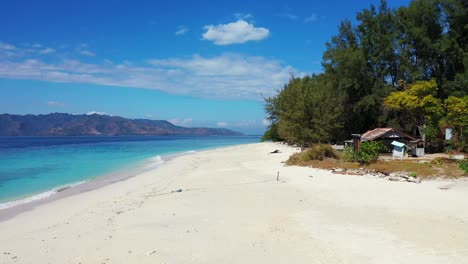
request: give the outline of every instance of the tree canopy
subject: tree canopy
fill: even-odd
[[[417,128],[426,128],[432,131],[426,140],[437,142],[442,126],[452,126],[459,131],[466,130],[467,125],[462,116],[466,108],[465,99],[468,93],[468,3],[462,0],[412,0],[409,5],[394,9],[388,7],[386,1],[382,0],[377,7],[373,5],[356,14],[357,25],[353,25],[349,20],[342,21],[337,32],[326,45],[322,60],[323,72],[312,76],[294,77],[274,96],[266,99],[265,109],[272,124],[266,134],[267,139],[280,139],[304,145],[312,142],[339,141],[349,138],[351,133],[361,133],[379,126],[391,126],[415,135],[419,132]]]

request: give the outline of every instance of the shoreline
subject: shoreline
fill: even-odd
[[[163,163],[148,168],[140,161],[125,168],[121,169],[82,181],[63,185],[42,192],[29,195],[23,198],[5,202],[0,204],[0,222],[14,218],[15,216],[24,212],[32,210],[37,207],[68,197],[95,190],[117,182],[124,181],[145,172],[156,168]],[[160,157],[160,155],[158,155],[153,158]]]
[[[160,154],[134,162],[116,170],[77,182],[72,182],[39,192],[19,197],[9,201],[0,202],[0,222],[10,219],[23,212],[32,210],[36,207],[52,202],[56,200],[101,188],[128,179],[157,168],[166,162],[180,156],[189,155],[197,152],[213,150],[240,145],[251,144],[253,143],[242,143],[233,145],[209,147],[193,150],[193,149],[171,152]]]
[[[58,186],[42,192],[36,193],[17,199],[0,203],[0,222],[8,220],[13,218],[17,215],[35,208],[64,198],[99,189],[112,184],[126,180],[152,170],[156,169],[164,163],[181,156],[189,155],[198,152],[193,150],[157,155],[134,163],[114,171],[85,180]],[[219,148],[218,146],[213,148],[204,149],[198,151],[205,151]]]
[[[253,136],[231,137],[188,137],[181,136],[172,138],[177,140],[174,146],[167,144],[171,137],[163,137],[168,140],[156,140],[161,137],[132,137],[126,141],[117,140],[112,137],[103,137],[107,140],[95,137],[84,137],[86,141],[79,141],[69,140],[70,137],[60,137],[58,142],[49,142],[43,137],[30,137],[35,139],[20,143],[10,139],[17,137],[7,137],[0,152],[5,151],[5,155],[0,162],[10,162],[4,164],[14,164],[10,167],[6,165],[6,171],[2,171],[2,179],[6,175],[7,182],[0,186],[0,191],[5,190],[0,200],[0,213],[8,208],[41,200],[62,192],[66,192],[70,188],[74,189],[78,188],[93,189],[92,185],[97,181],[103,181],[108,178],[110,182],[122,180],[153,168],[151,163],[161,163],[161,155],[166,160],[179,155],[184,155],[192,152],[232,145],[248,143],[257,137]],[[68,151],[76,146],[81,150],[81,143],[85,143],[82,148],[86,155],[60,155],[63,158],[51,161],[64,166],[53,164],[43,168],[43,164],[48,164],[49,160],[34,159],[31,165],[28,157],[40,154],[45,157],[57,155],[59,151]],[[26,177],[32,178],[32,183],[24,182],[20,176],[16,185],[7,179],[11,178],[15,179],[17,171],[29,171],[39,174],[36,180],[36,175],[24,173]],[[90,143],[97,143],[96,148],[100,149],[94,153],[105,153],[111,149],[110,155],[94,155],[92,150],[87,152]],[[118,151],[112,152],[112,147],[116,145],[119,149],[123,142],[123,147],[128,147],[130,151],[127,155]],[[79,158],[88,156],[95,158],[85,162]],[[95,167],[91,160],[95,160],[102,164]],[[15,152],[17,148],[21,150],[24,144],[26,151]],[[185,141],[189,143],[184,145],[177,143]],[[47,170],[53,171],[49,176]],[[100,187],[107,183],[99,183]],[[107,150],[105,145],[111,145]],[[8,155],[11,151],[15,155]],[[14,156],[18,156],[16,161]],[[98,161],[103,158],[103,162]],[[85,187],[81,187],[84,183]]]
[[[0,223],[1,263],[208,263],[309,263],[315,259],[323,263],[384,263],[461,263],[468,258],[468,213],[466,202],[468,198],[468,185],[450,181],[425,181],[420,184],[387,181],[368,176],[354,176],[335,174],[329,171],[304,167],[285,167],[283,162],[296,150],[283,145],[272,143],[257,143],[232,146],[202,151],[172,159],[157,168],[120,182],[44,204]],[[438,188],[448,184],[454,185],[446,190]],[[267,154],[276,149],[281,151],[277,154]]]

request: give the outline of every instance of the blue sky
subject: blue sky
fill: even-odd
[[[321,59],[326,43],[336,31],[340,21],[346,18],[354,21],[355,13],[373,4],[378,5],[379,1],[203,1],[27,1],[4,1],[0,10],[0,113],[25,114],[41,114],[56,112],[79,114],[96,112],[132,118],[165,119],[179,125],[194,126],[225,127],[251,134],[263,133],[265,127],[262,96],[271,96],[288,81],[290,74],[300,75],[321,72]],[[389,1],[389,6],[396,7],[409,4],[407,0]]]

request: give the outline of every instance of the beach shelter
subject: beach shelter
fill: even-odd
[[[400,160],[404,157],[404,153],[406,148],[407,148],[405,144],[401,142],[395,141],[394,140],[391,144],[393,147],[393,153],[392,155],[393,159],[398,158],[400,158]]]
[[[411,136],[404,133],[396,129],[392,128],[376,128],[363,133],[361,139],[363,141],[381,141],[388,149],[392,149],[393,147],[390,142],[396,141],[401,142],[407,145],[409,142],[416,139]]]

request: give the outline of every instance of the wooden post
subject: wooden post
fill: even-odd
[[[361,146],[361,134],[352,134],[353,144],[353,160],[356,161],[356,152],[360,150]]]

